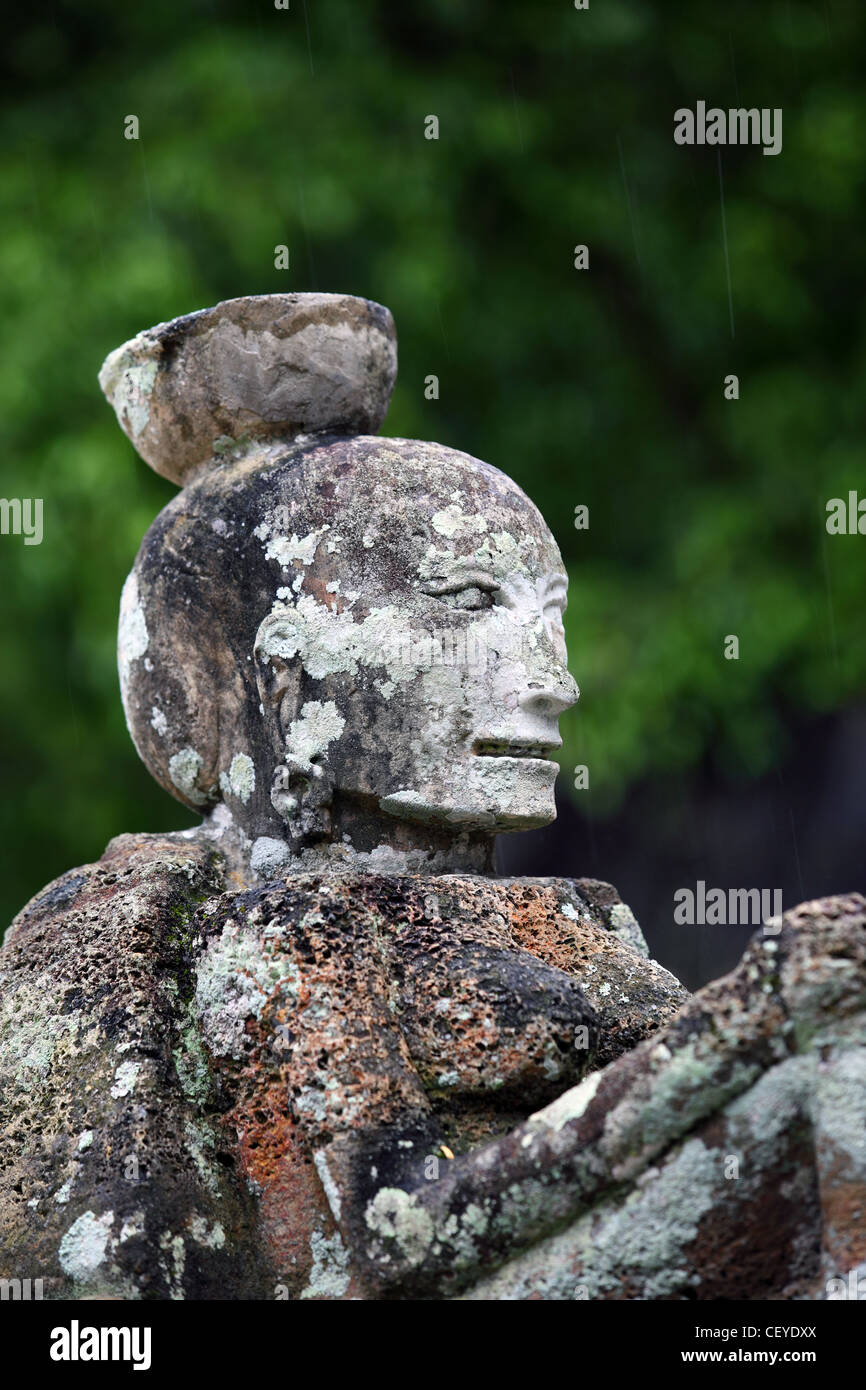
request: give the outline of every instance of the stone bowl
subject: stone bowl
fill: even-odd
[[[341,294],[297,293],[236,298],[150,328],[112,352],[102,366],[98,380],[120,423],[141,457],[158,473],[183,487],[210,462],[246,443],[321,433],[349,435],[377,433],[385,416],[397,370],[396,332],[389,309],[362,298]]]

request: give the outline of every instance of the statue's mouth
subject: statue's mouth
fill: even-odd
[[[503,740],[484,739],[476,741],[472,749],[476,755],[484,757],[529,760],[549,762],[553,760],[551,755],[562,745],[558,742],[554,743],[530,742],[520,743]]]

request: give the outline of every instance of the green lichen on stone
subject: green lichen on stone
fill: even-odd
[[[382,1187],[366,1208],[365,1218],[368,1228],[386,1244],[393,1241],[401,1258],[412,1263],[420,1262],[433,1242],[435,1235],[433,1219],[414,1195],[401,1189]]]
[[[307,1285],[299,1296],[304,1300],[316,1298],[339,1299],[343,1297],[350,1284],[349,1255],[344,1246],[339,1231],[329,1238],[320,1231],[314,1231],[310,1240],[312,1264]]]
[[[58,1257],[61,1268],[77,1283],[84,1283],[94,1276],[107,1257],[114,1218],[114,1214],[111,1210],[98,1216],[89,1209],[76,1219],[63,1236],[59,1246]]]
[[[186,1021],[181,1027],[180,1044],[172,1053],[177,1073],[183,1092],[187,1099],[198,1107],[203,1108],[210,1098],[212,1085],[208,1059],[201,1033],[201,1028],[194,1008],[191,1002],[186,1007]]]

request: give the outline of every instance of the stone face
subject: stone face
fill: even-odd
[[[122,595],[118,640],[119,675],[127,722],[140,755],[163,788],[204,815],[240,882],[256,885],[278,872],[340,867],[403,872],[493,871],[493,835],[543,825],[553,819],[558,717],[579,695],[567,666],[562,620],[567,580],[559,549],[542,516],[512,480],[476,458],[433,444],[361,434],[379,419],[344,403],[388,398],[396,365],[388,311],[349,297],[299,295],[234,300],[144,333],[109,357],[101,381],[142,455],[185,486],[150,527]],[[302,419],[295,406],[299,391],[320,413]]]
[[[559,713],[574,702],[578,690],[567,669],[563,626],[566,576],[557,545],[542,517],[522,491],[499,471],[458,451],[416,441],[359,437],[268,446],[206,473],[169,504],[150,528],[124,591],[119,638],[121,686],[129,728],[146,765],[166,790],[203,814],[222,803],[249,846],[238,846],[249,868],[256,840],[281,841],[295,868],[336,866],[364,855],[371,867],[402,853],[404,870],[490,869],[494,833],[543,825],[553,819]]]
[[[287,439],[299,433],[374,434],[383,421],[396,375],[396,339],[390,311],[373,302],[347,295],[309,293],[250,297],[229,300],[149,329],[111,353],[100,372],[100,384],[123,429],[143,459],[159,473],[181,486],[203,465],[247,440]]]

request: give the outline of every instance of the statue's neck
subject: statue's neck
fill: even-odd
[[[441,827],[411,823],[351,805],[335,805],[332,811],[331,837],[300,848],[289,837],[282,823],[275,819],[264,828],[265,834],[255,834],[252,828],[238,823],[222,803],[188,836],[212,841],[225,856],[233,881],[248,887],[303,872],[351,872],[389,874],[467,874],[491,876],[495,873],[495,839],[490,835],[466,831],[459,833]]]

